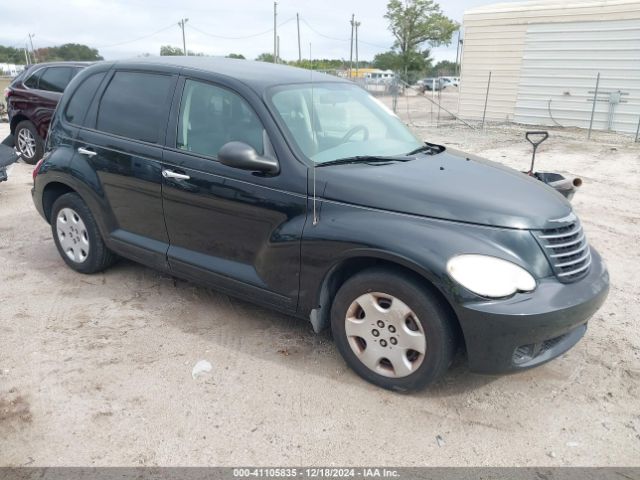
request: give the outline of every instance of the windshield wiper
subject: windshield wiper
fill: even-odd
[[[430,154],[437,154],[442,152],[446,149],[443,146],[429,143],[425,143],[424,145],[418,148],[407,153],[408,156],[417,154],[418,153],[427,152]]]
[[[335,165],[351,164],[362,163],[374,164],[378,163],[401,162],[412,160],[411,158],[400,157],[394,156],[367,156],[357,156],[342,158],[330,161],[319,163],[315,166],[320,167]]]

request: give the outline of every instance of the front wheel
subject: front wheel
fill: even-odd
[[[27,163],[32,165],[37,163],[42,158],[44,151],[44,140],[39,136],[35,127],[30,121],[24,120],[17,125],[15,131],[15,144],[18,152],[23,160]]]
[[[400,391],[417,390],[433,382],[444,374],[451,362],[455,351],[455,338],[452,315],[430,288],[411,276],[395,270],[375,268],[361,272],[345,282],[336,295],[332,308],[331,317],[332,332],[338,349],[349,366],[364,379],[383,388]]]

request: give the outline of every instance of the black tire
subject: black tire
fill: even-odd
[[[39,136],[33,123],[27,120],[22,120],[16,127],[14,135],[16,148],[19,153],[21,158],[27,163],[33,165],[37,163],[42,158],[44,151],[44,140]],[[28,153],[22,151],[19,145],[20,131],[22,130],[27,130],[35,141],[35,147],[33,155],[29,155]]]
[[[453,314],[442,303],[439,297],[423,282],[409,274],[398,270],[382,268],[372,268],[361,272],[346,281],[339,290],[332,305],[331,316],[332,333],[338,349],[348,365],[360,376],[370,382],[383,388],[398,391],[411,391],[421,389],[434,382],[445,373],[452,361],[456,346]],[[390,296],[404,304],[418,317],[414,321],[409,314],[409,320],[403,320],[408,326],[418,327],[415,321],[419,322],[426,342],[425,353],[421,356],[412,350],[402,348],[402,333],[398,334],[395,354],[401,351],[404,359],[411,355],[415,358],[421,358],[421,363],[415,363],[415,370],[408,375],[392,378],[376,372],[364,364],[356,354],[350,343],[355,340],[361,348],[363,343],[359,337],[355,336],[348,337],[346,332],[347,312],[354,301],[363,295],[372,292],[379,292]],[[390,343],[395,333],[390,333],[391,327],[389,322],[384,329],[380,328],[379,335],[368,337],[369,341],[376,342],[376,348],[381,348],[384,336],[386,343],[384,348],[393,348]],[[385,370],[392,362],[383,359],[377,366]],[[376,329],[373,322],[365,327]]]
[[[86,274],[90,274],[100,272],[114,263],[116,256],[106,246],[101,236],[95,220],[86,204],[77,193],[68,193],[61,196],[54,202],[51,212],[50,220],[53,237],[57,248],[62,258],[69,267],[78,272]],[[88,245],[86,257],[80,261],[74,261],[67,253],[61,244],[61,240],[58,229],[58,219],[60,212],[63,210],[75,212],[84,225],[85,228],[77,234],[79,240],[80,235],[86,238]]]

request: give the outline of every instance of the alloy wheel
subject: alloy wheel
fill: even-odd
[[[33,158],[36,153],[36,140],[31,131],[27,128],[21,128],[18,133],[18,148],[21,154],[28,158]]]

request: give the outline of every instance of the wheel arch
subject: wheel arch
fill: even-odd
[[[459,320],[451,303],[439,285],[436,274],[425,269],[408,259],[380,251],[370,251],[353,255],[339,260],[330,267],[324,276],[317,295],[317,307],[310,312],[310,319],[315,332],[319,332],[330,326],[330,313],[333,299],[339,289],[347,279],[360,272],[373,267],[380,267],[401,272],[412,277],[427,288],[441,303],[455,321],[454,327],[457,338],[464,342],[464,337]]]
[[[51,221],[51,212],[53,205],[58,198],[63,195],[69,193],[75,193],[82,197],[79,192],[67,184],[56,180],[50,182],[43,188],[42,199],[42,210],[46,220],[50,223]]]
[[[28,117],[21,113],[17,113],[11,118],[10,127],[10,132],[11,134],[15,134],[15,130],[18,124],[23,121],[31,121]]]

